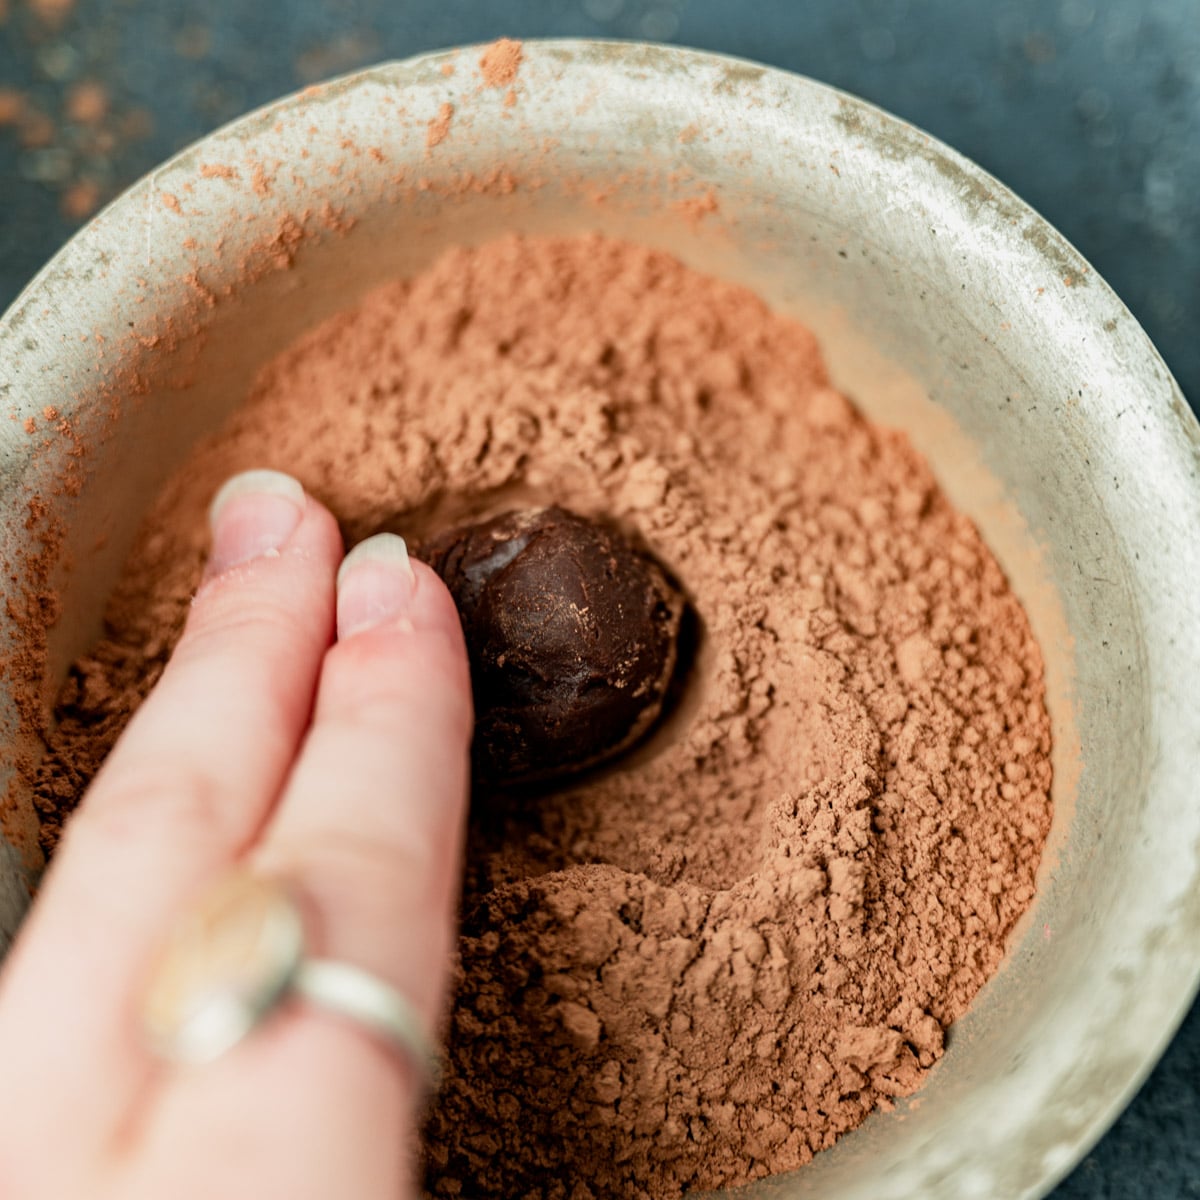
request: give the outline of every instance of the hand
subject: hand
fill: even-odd
[[[145,1050],[138,1020],[139,1000],[168,923],[235,860],[296,880],[315,918],[312,952],[361,966],[397,987],[436,1032],[444,1006],[468,782],[469,676],[457,613],[441,581],[423,564],[409,563],[397,538],[372,539],[342,563],[342,540],[332,515],[286,475],[256,471],[229,482],[213,505],[213,551],[182,638],[160,682],[132,721],[76,812],[0,983],[0,1194],[7,1200],[305,1200],[393,1200],[412,1195],[420,1080],[402,1058],[347,1021],[296,1004],[279,1010],[223,1057],[205,1066],[166,1069]]]

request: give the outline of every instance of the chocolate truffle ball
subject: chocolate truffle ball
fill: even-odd
[[[476,715],[474,764],[477,780],[498,785],[542,781],[588,768],[616,756],[637,742],[660,716],[676,664],[678,636],[685,602],[661,568],[614,529],[557,507],[510,512],[439,535],[421,547],[421,555],[447,583],[462,620],[471,665]]]

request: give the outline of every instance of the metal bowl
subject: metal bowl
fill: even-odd
[[[601,230],[658,244],[711,272],[744,282],[811,323],[823,340],[835,378],[873,416],[908,430],[958,504],[978,521],[1025,601],[1046,654],[1055,732],[1056,820],[1036,903],[1013,939],[1007,963],[952,1032],[947,1055],[917,1099],[872,1119],[801,1171],[753,1186],[745,1195],[840,1198],[1033,1196],[1045,1193],[1101,1135],[1158,1057],[1192,999],[1200,969],[1200,811],[1193,782],[1200,762],[1200,623],[1194,586],[1200,578],[1200,429],[1147,337],[1107,286],[1051,227],[977,167],[905,123],[818,83],[728,58],[648,45],[548,41],[529,45],[512,85],[486,86],[474,48],[379,67],[294,96],[214,134],[141,181],[83,230],[32,283],[0,324],[0,390],[16,420],[3,423],[3,554],[20,575],[35,570],[25,519],[31,494],[41,495],[69,533],[56,568],[63,614],[48,634],[47,697],[98,629],[99,614],[147,500],[188,448],[236,407],[258,367],[297,334],[389,277],[415,271],[446,246],[509,231]],[[12,934],[35,863],[19,844],[0,863],[0,923]],[[72,438],[29,437],[22,419],[57,407],[88,453],[71,457]],[[35,747],[7,695],[0,696],[7,761]],[[28,803],[8,766],[10,832]]]

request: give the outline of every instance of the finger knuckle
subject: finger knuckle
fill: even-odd
[[[365,639],[359,645],[340,643],[328,654],[322,676],[323,709],[332,718],[370,728],[382,726],[393,731],[416,723],[436,727],[443,736],[456,740],[469,740],[473,717],[469,680],[430,646],[412,647],[407,654],[381,652],[368,646]]]
[[[284,871],[305,881],[332,910],[340,913],[355,912],[366,906],[392,907],[401,891],[422,890],[438,859],[437,849],[428,833],[415,828],[404,833],[393,832],[386,836],[371,836],[351,830],[323,829],[321,837],[280,843],[271,857]]]
[[[111,781],[105,781],[87,798],[69,827],[67,836],[77,841],[86,840],[108,841],[144,838],[158,828],[167,831],[173,839],[195,844],[230,841],[233,836],[233,826],[222,788],[216,778],[202,771],[181,769],[176,762],[135,766]]]
[[[305,623],[286,598],[262,589],[254,589],[236,596],[226,589],[198,598],[186,631],[176,651],[176,658],[185,661],[191,657],[204,657],[233,646],[253,646],[261,648],[294,646],[303,635]]]

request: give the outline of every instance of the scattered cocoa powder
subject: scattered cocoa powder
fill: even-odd
[[[454,112],[454,106],[448,102],[441,105],[436,116],[428,122],[426,137],[426,149],[432,149],[438,145],[448,136]]]
[[[422,177],[416,181],[417,191],[430,192],[449,197],[463,196],[470,193],[486,195],[505,195],[513,193],[518,187],[531,186],[526,180],[519,181],[509,168],[502,164],[491,168],[482,174],[466,171],[449,178],[444,177],[433,179]],[[396,178],[399,183],[405,182],[402,171]]]
[[[709,188],[700,195],[675,202],[672,207],[678,213],[691,225],[697,225],[707,217],[719,212],[719,202],[714,190]]]
[[[38,183],[57,194],[59,210],[71,221],[83,220],[120,186],[113,181],[114,160],[121,157],[122,144],[145,139],[153,129],[149,114],[140,108],[115,113],[111,90],[93,78],[71,81],[75,67],[68,67],[67,78],[60,79],[56,71],[50,81],[39,83],[36,97],[10,87],[0,87],[0,132],[12,127],[23,150],[52,152],[36,156]],[[45,40],[48,28],[56,29],[73,13],[73,0],[27,0],[27,6],[39,20],[37,27],[25,21],[16,34],[28,40],[27,54],[33,55]]]
[[[18,138],[21,146],[27,149],[37,149],[52,145],[59,131],[51,116],[26,103],[18,120],[17,129]]]
[[[65,562],[66,526],[41,496],[34,494],[26,499],[23,527],[25,544],[18,561],[3,560],[3,568],[8,580],[3,608],[13,634],[0,657],[0,671],[19,711],[20,725],[16,735],[4,750],[5,766],[14,769],[0,797],[0,820],[6,840],[19,852],[27,869],[36,874],[44,864],[40,846],[43,837],[38,814],[32,811],[23,793],[38,775],[38,749],[53,732],[47,700],[46,631],[55,626],[62,613],[62,599],[54,583]],[[31,430],[27,419],[26,434],[38,436],[36,419]],[[64,491],[71,484],[64,478]]]
[[[264,198],[270,195],[273,181],[273,177],[269,175],[263,163],[254,162],[251,178],[252,186],[257,196]]]
[[[701,624],[689,686],[678,707],[647,745],[615,767],[534,799],[513,792],[474,797],[446,1078],[426,1128],[427,1187],[435,1196],[669,1197],[791,1169],[921,1082],[942,1053],[945,1032],[1001,962],[1006,937],[1029,902],[1050,815],[1049,733],[1039,652],[1022,609],[971,522],[954,511],[903,434],[873,428],[828,382],[812,335],[741,289],[703,278],[656,251],[593,237],[504,241],[447,254],[414,281],[393,283],[321,326],[267,366],[244,408],[195,452],[155,502],[108,609],[103,640],[72,666],[36,785],[46,847],[163,666],[181,629],[206,551],[205,506],[223,477],[251,466],[290,470],[337,514],[349,542],[389,527],[417,541],[440,528],[516,506],[557,502],[611,520],[646,543],[686,589]]]
[[[75,85],[67,94],[65,104],[65,113],[69,121],[87,125],[97,125],[108,115],[110,105],[109,91],[101,84],[93,81],[86,81]]]
[[[60,198],[60,207],[63,214],[69,219],[78,221],[88,216],[98,208],[101,196],[99,185],[93,180],[80,180],[71,184]]]
[[[18,124],[24,112],[26,100],[24,93],[12,88],[5,87],[0,89],[0,127],[6,127]]]
[[[507,38],[501,38],[487,46],[480,58],[479,63],[485,86],[492,88],[510,87],[516,80],[523,55],[522,42]]]
[[[28,6],[35,16],[48,26],[57,28],[64,24],[75,8],[75,0],[28,0]]]

